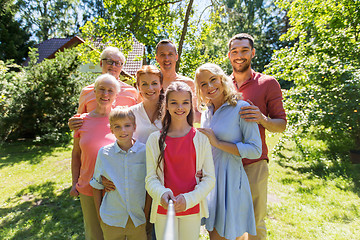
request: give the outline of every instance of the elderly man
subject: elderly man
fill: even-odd
[[[121,81],[122,76],[120,75],[122,71],[123,66],[125,62],[125,57],[119,49],[115,47],[107,47],[102,51],[100,58],[100,65],[102,69],[102,73],[108,73],[112,75],[120,82],[120,86],[121,90],[118,94],[114,104],[117,106],[131,106],[137,104],[139,96],[137,90],[133,87]],[[94,90],[94,84],[84,87],[81,92],[79,99],[79,103],[78,114],[89,112],[95,109],[96,103],[95,95]],[[82,119],[79,117],[73,117],[69,119],[69,125],[70,129],[74,130],[80,128],[82,124]]]
[[[268,150],[265,139],[265,129],[271,132],[283,132],[286,127],[286,116],[282,102],[282,94],[280,86],[275,78],[256,72],[251,69],[251,60],[255,55],[254,40],[252,36],[246,33],[242,33],[236,35],[229,40],[229,50],[228,54],[233,70],[231,77],[237,90],[242,93],[243,99],[249,102],[251,106],[243,107],[240,113],[241,117],[248,121],[258,123],[259,128],[262,141],[262,156],[258,159],[243,159],[244,168],[247,174],[249,180],[253,201],[255,215],[257,236],[248,235],[248,239],[266,239],[266,228],[264,219],[266,215],[268,171]]]

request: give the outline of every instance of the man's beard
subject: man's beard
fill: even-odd
[[[238,67],[234,67],[233,65],[233,71],[238,73],[242,73],[246,71],[250,68],[250,61],[246,61],[243,65],[244,66]]]

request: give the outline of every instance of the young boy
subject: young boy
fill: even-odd
[[[144,210],[146,194],[145,186],[146,166],[146,149],[145,145],[131,138],[136,128],[135,121],[135,117],[132,111],[127,108],[121,107],[116,107],[109,115],[110,128],[117,140],[112,144],[103,147],[99,150],[97,158],[93,177],[89,184],[93,187],[93,192],[95,204],[105,240],[120,239],[137,240],[146,239],[146,222]],[[102,191],[104,187],[102,183],[101,176],[105,177],[113,182],[116,188],[115,191],[107,192],[102,198]]]

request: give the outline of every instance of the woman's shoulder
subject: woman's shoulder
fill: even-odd
[[[236,107],[240,108],[244,106],[249,106],[250,104],[246,101],[239,99],[238,101],[237,99],[237,103]]]
[[[195,140],[202,141],[204,141],[209,138],[204,134],[200,132],[200,131],[195,128],[194,127],[195,131],[195,135],[194,136]]]
[[[132,111],[140,111],[138,110],[143,109],[143,104],[141,101],[140,103],[133,105],[129,107]]]

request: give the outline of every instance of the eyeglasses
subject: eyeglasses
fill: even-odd
[[[119,67],[123,65],[124,64],[120,61],[114,61],[110,59],[105,58],[101,60],[105,60],[108,65],[113,65],[117,67]]]

